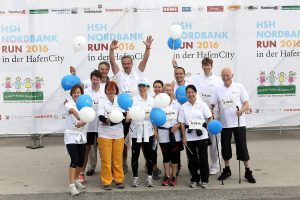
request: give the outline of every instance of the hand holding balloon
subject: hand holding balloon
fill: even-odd
[[[123,113],[119,110],[116,109],[116,110],[111,111],[108,118],[111,122],[116,123],[120,123],[123,119]]]

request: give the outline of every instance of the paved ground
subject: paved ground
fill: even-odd
[[[248,143],[251,160],[251,167],[257,180],[257,184],[249,184],[243,179],[241,184],[238,184],[238,161],[232,160],[231,166],[233,174],[223,185],[217,180],[217,175],[210,176],[209,189],[205,190],[200,188],[194,189],[189,189],[189,175],[186,164],[186,157],[184,152],[182,153],[184,168],[182,175],[178,179],[178,185],[175,187],[160,187],[161,179],[155,182],[155,188],[147,188],[141,183],[139,188],[132,188],[130,185],[132,178],[131,170],[126,176],[126,188],[122,190],[115,189],[111,191],[104,191],[99,180],[99,165],[97,168],[96,175],[87,178],[87,190],[75,199],[166,199],[172,197],[169,199],[194,199],[198,198],[207,199],[300,199],[300,131],[287,131],[280,134],[278,131],[248,132]],[[73,199],[66,193],[68,185],[68,174],[69,157],[65,153],[62,137],[43,137],[43,144],[45,148],[33,150],[24,147],[32,143],[29,137],[21,138],[0,138],[0,153],[1,157],[0,174],[0,199]],[[141,156],[140,161],[140,177],[141,181],[146,180],[146,175],[143,170],[144,161]],[[161,154],[159,149],[159,168],[162,169]],[[241,172],[244,173],[243,167]]]

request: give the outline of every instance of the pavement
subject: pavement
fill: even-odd
[[[144,158],[140,156],[139,174],[140,180],[140,186],[136,188],[131,187],[132,176],[131,169],[126,175],[125,189],[118,189],[116,188],[111,191],[104,191],[99,177],[100,166],[98,162],[95,176],[87,177],[86,185],[87,189],[78,196],[73,197],[66,193],[68,188],[68,175],[69,157],[65,152],[62,136],[53,135],[42,137],[42,144],[45,148],[35,149],[29,149],[24,147],[33,143],[31,137],[0,137],[0,153],[1,157],[0,174],[0,200],[17,199],[127,199],[200,199],[300,199],[300,130],[281,131],[283,132],[275,131],[249,131],[247,136],[248,138],[248,146],[250,157],[250,166],[257,181],[257,184],[249,184],[243,177],[241,185],[238,182],[238,162],[235,153],[231,162],[232,176],[224,181],[224,186],[216,179],[220,174],[210,176],[208,189],[203,189],[199,188],[193,189],[189,188],[190,181],[185,152],[182,152],[182,158],[183,168],[182,173],[178,178],[178,185],[175,187],[165,187],[161,186],[162,177],[154,182],[156,187],[151,188],[147,188],[144,184],[147,175],[144,171]],[[159,148],[158,153],[158,165],[161,170],[163,169],[161,152]],[[242,175],[244,174],[244,168],[241,162]],[[235,152],[235,146],[233,145],[233,152]]]

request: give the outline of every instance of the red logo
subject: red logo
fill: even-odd
[[[224,6],[207,6],[207,12],[223,12],[224,10]]]

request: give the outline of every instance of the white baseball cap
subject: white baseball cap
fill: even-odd
[[[146,78],[141,78],[138,83],[138,87],[139,85],[143,85],[149,87],[150,85],[149,84],[149,80]]]

